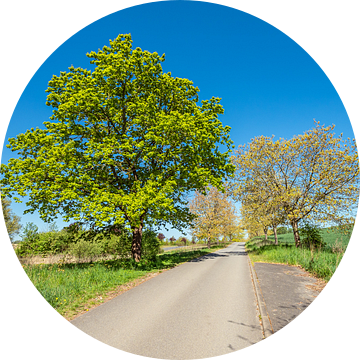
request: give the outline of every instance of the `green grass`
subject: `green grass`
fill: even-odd
[[[282,263],[290,265],[299,265],[307,271],[318,277],[328,281],[334,273],[343,256],[343,252],[334,253],[329,250],[316,250],[312,252],[307,249],[297,248],[293,245],[266,245],[248,252],[252,261],[256,262]]]
[[[138,265],[132,259],[124,260],[115,260],[101,261],[93,263],[69,264],[53,264],[23,265],[25,271],[37,289],[48,302],[63,316],[70,318],[80,312],[85,311],[89,308],[104,301],[107,293],[112,291],[122,285],[144,276],[149,273],[171,268],[179,264],[201,256],[214,251],[221,247],[213,247],[210,249],[202,249],[194,251],[184,252],[168,252],[157,256],[155,261],[142,260]]]
[[[259,262],[282,263],[290,265],[299,265],[306,270],[318,277],[328,281],[334,273],[342,258],[350,239],[350,235],[345,235],[339,232],[322,229],[322,237],[327,246],[321,249],[312,251],[305,248],[296,248],[294,243],[293,234],[284,234],[278,236],[279,246],[274,245],[274,236],[269,236],[266,242],[263,236],[254,238],[247,242],[246,246],[249,256],[253,262]]]
[[[351,234],[345,234],[338,231],[331,230],[325,229],[321,229],[321,235],[324,241],[325,242],[330,246],[334,245],[336,242],[342,245],[346,248],[350,240]],[[288,234],[284,234],[278,235],[278,239],[279,243],[286,244],[295,244],[294,239],[294,237],[292,233],[286,233]],[[273,241],[275,240],[273,235],[269,235],[271,236],[268,236],[268,240]],[[264,238],[264,234],[263,236],[256,238]]]

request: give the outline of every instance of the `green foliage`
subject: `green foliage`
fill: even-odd
[[[13,242],[16,235],[19,234],[21,227],[20,221],[20,217],[14,214],[10,208],[11,202],[9,199],[4,196],[1,196],[1,202],[4,219],[8,234],[11,241]]]
[[[74,256],[78,258],[78,260],[82,260],[86,259],[90,261],[94,261],[92,260],[102,254],[102,248],[101,243],[100,243],[95,240],[91,241],[87,241],[83,239],[80,239],[80,240],[74,243],[70,244],[68,251],[69,254]]]
[[[266,245],[255,249],[249,252],[250,259],[255,262],[259,261],[264,262],[282,263],[290,265],[299,265],[306,270],[321,278],[328,281],[334,273],[340,262],[343,256],[343,252],[338,252],[336,253],[330,249],[312,251],[305,248],[298,248],[294,245],[283,245]]]
[[[182,236],[178,238],[174,243],[175,245],[180,246],[185,246],[189,244],[189,240],[186,237]]]
[[[157,233],[151,230],[151,229],[147,229],[143,232],[142,241],[142,258],[152,261],[154,261],[156,257],[157,253],[159,255],[161,242],[158,238]]]
[[[252,238],[248,241],[247,241],[245,245],[246,249],[252,251],[260,248],[267,245],[271,245],[274,244],[274,241],[269,239],[269,237],[266,241],[265,236],[257,236]]]
[[[281,226],[277,228],[277,234],[280,235],[286,234],[288,233],[292,233],[292,229],[290,229],[284,226]]]
[[[293,265],[300,265],[306,270],[326,280],[329,280],[338,266],[342,258],[349,240],[349,234],[345,235],[337,228],[320,229],[309,225],[306,230],[307,236],[311,239],[315,239],[312,246],[296,248],[294,239],[292,234],[287,234],[279,235],[279,246],[274,245],[274,240],[273,236],[269,236],[266,242],[263,236],[255,237],[248,241],[245,245],[250,257],[254,261],[282,263]],[[320,238],[322,242],[319,242]]]
[[[174,253],[166,253],[159,255],[152,261],[144,259],[137,263],[130,258],[101,261],[90,263],[65,264],[61,265],[56,264],[50,265],[30,265],[24,266],[25,271],[34,285],[44,298],[61,314],[68,318],[101,302],[105,299],[109,291],[113,290],[121,285],[143,276],[150,272],[171,268],[181,263],[201,256],[214,250],[207,249],[195,250],[197,251]],[[152,238],[152,235],[145,234],[146,239]],[[151,243],[152,240],[147,241]]]
[[[111,255],[115,258],[128,259],[131,255],[132,234],[123,227],[111,227],[106,230],[101,231],[87,230],[82,226],[74,224],[60,231],[51,231],[39,233],[36,225],[32,223],[27,223],[23,230],[22,237],[23,241],[21,241],[16,249],[17,256],[23,256],[40,255],[44,256],[58,254],[67,254],[75,256],[80,261],[92,261],[101,255]],[[161,242],[158,238],[156,233],[150,229],[143,230],[142,247],[142,254],[145,259],[152,261],[160,251],[160,246]],[[51,225],[49,229],[55,229]]]
[[[305,222],[301,228],[299,230],[301,245],[303,247],[305,247],[311,249],[315,249],[320,248],[326,246],[326,243],[323,241],[320,228],[314,225]]]
[[[18,155],[1,166],[1,187],[5,195],[18,195],[14,200],[21,201],[20,197],[29,196],[26,213],[37,211],[45,222],[50,222],[61,214],[65,221],[82,219],[98,228],[124,223],[135,232],[145,224],[149,226],[170,223],[177,229],[185,228],[192,217],[183,194],[196,189],[202,190],[209,184],[221,188],[223,179],[233,173],[234,168],[230,160],[232,142],[229,137],[230,127],[222,125],[217,116],[224,113],[219,98],[213,97],[209,100],[198,101],[198,90],[190,80],[172,77],[170,73],[164,73],[161,65],[166,56],[132,47],[131,35],[120,35],[101,50],[87,54],[95,67],[93,71],[71,66],[68,71],[53,76],[48,85],[46,104],[54,109],[50,121],[44,123],[44,129],[31,129],[9,140],[8,147]],[[218,148],[223,145],[224,153]]]
[[[146,274],[146,271],[140,270],[136,270],[122,269],[112,262],[101,262],[99,263],[92,263],[57,265],[41,265],[25,266],[24,269],[36,288],[49,304],[55,308],[61,315],[71,315],[90,307],[89,301],[101,294],[104,298],[107,292],[123,284],[133,280]]]
[[[104,237],[102,241],[103,249],[103,254],[110,254],[115,257],[126,258],[131,255],[131,242],[132,240],[130,235],[127,231],[119,235],[110,234]]]
[[[51,255],[66,252],[70,244],[75,241],[73,236],[64,230],[60,231],[55,231],[43,232],[39,233],[36,225],[32,223],[27,223],[23,229],[21,236],[22,240],[18,245],[16,249],[17,256],[40,255]]]
[[[33,223],[32,222],[28,222],[24,227],[21,235],[22,241],[34,242],[35,241],[38,239],[38,227]]]

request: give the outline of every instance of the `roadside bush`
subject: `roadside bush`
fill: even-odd
[[[24,228],[22,234],[22,240],[15,249],[16,254],[21,257],[35,255],[48,256],[62,253],[75,256],[79,260],[91,259],[90,261],[101,255],[111,255],[115,258],[127,259],[131,257],[132,234],[122,226],[109,226],[108,228],[98,231],[91,229],[86,230],[81,223],[74,223],[58,232],[54,226],[50,226],[50,231],[39,233],[36,225],[32,223],[28,223]],[[156,233],[150,229],[143,230],[142,247],[142,258],[153,261],[160,252],[161,241]]]
[[[148,260],[153,261],[156,259],[156,255],[160,253],[160,247],[161,243],[158,238],[156,232],[155,232],[150,229],[147,229],[143,231],[142,244],[142,258]]]
[[[52,255],[65,252],[69,246],[74,240],[71,234],[63,230],[61,231],[57,231],[53,230],[48,232],[43,232],[39,233],[36,225],[32,223],[27,223],[24,228],[22,234],[21,233],[22,240],[16,248],[16,253],[18,256],[41,255],[43,256],[48,255]]]
[[[101,243],[100,243],[95,240],[91,241],[87,241],[83,239],[80,239],[79,241],[70,245],[68,251],[69,254],[75,256],[80,262],[80,260],[84,260],[93,261],[96,257],[100,256],[102,252],[102,248]]]
[[[112,255],[115,257],[126,258],[130,256],[131,254],[131,239],[130,234],[126,233],[124,233],[118,236],[111,234],[104,236],[103,241],[102,239],[103,247],[103,253],[106,254]]]
[[[301,246],[310,249],[319,249],[323,248],[327,245],[326,244],[323,240],[321,234],[321,230],[316,226],[308,223],[304,223],[302,227],[299,230],[299,231]]]
[[[277,234],[280,235],[286,234],[288,233],[292,233],[292,230],[287,228],[288,227],[282,226],[281,226],[277,228]]]
[[[31,223],[26,223],[21,232],[20,236],[22,240],[16,248],[15,251],[18,256],[25,256],[25,255],[33,253],[36,249],[36,243],[38,239],[39,234],[38,233],[38,228],[35,224],[30,222]]]

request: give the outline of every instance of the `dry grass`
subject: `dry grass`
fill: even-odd
[[[21,265],[29,265],[50,264],[61,264],[82,263],[86,263],[90,262],[90,258],[84,258],[80,259],[77,257],[67,254],[57,254],[43,257],[45,256],[36,255],[24,257],[18,257],[19,261],[20,261]],[[103,261],[114,260],[117,258],[112,255],[105,256],[101,256],[91,259],[93,261]]]

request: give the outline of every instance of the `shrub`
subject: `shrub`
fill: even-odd
[[[80,239],[79,241],[70,245],[68,251],[69,254],[74,256],[78,258],[78,260],[87,260],[92,261],[102,253],[102,247],[100,243],[95,240],[91,241],[87,241],[83,239]]]
[[[323,241],[319,227],[316,226],[308,223],[304,223],[302,227],[299,229],[299,233],[301,241],[301,246],[306,248],[313,249],[319,249],[326,246],[326,243]]]
[[[280,226],[276,229],[276,233],[279,235],[287,234],[288,233],[288,229],[284,226]]]
[[[20,236],[22,239],[22,241],[33,242],[37,240],[38,236],[38,228],[34,223],[30,222],[28,222],[24,227]]]
[[[20,235],[20,236],[22,240],[15,250],[16,254],[20,256],[24,256],[29,254],[36,253],[37,248],[37,244],[39,237],[38,231],[38,227],[33,223],[32,222],[28,222],[24,227]]]
[[[126,258],[130,256],[131,254],[131,235],[126,232],[125,232],[120,235],[116,235],[112,234],[105,236],[104,237],[102,241],[103,245],[103,251],[105,254],[114,255],[115,257]]]
[[[143,231],[142,244],[142,258],[146,259],[147,260],[154,261],[156,257],[156,256],[160,251],[160,242],[158,238],[156,233],[150,229],[147,229]]]

